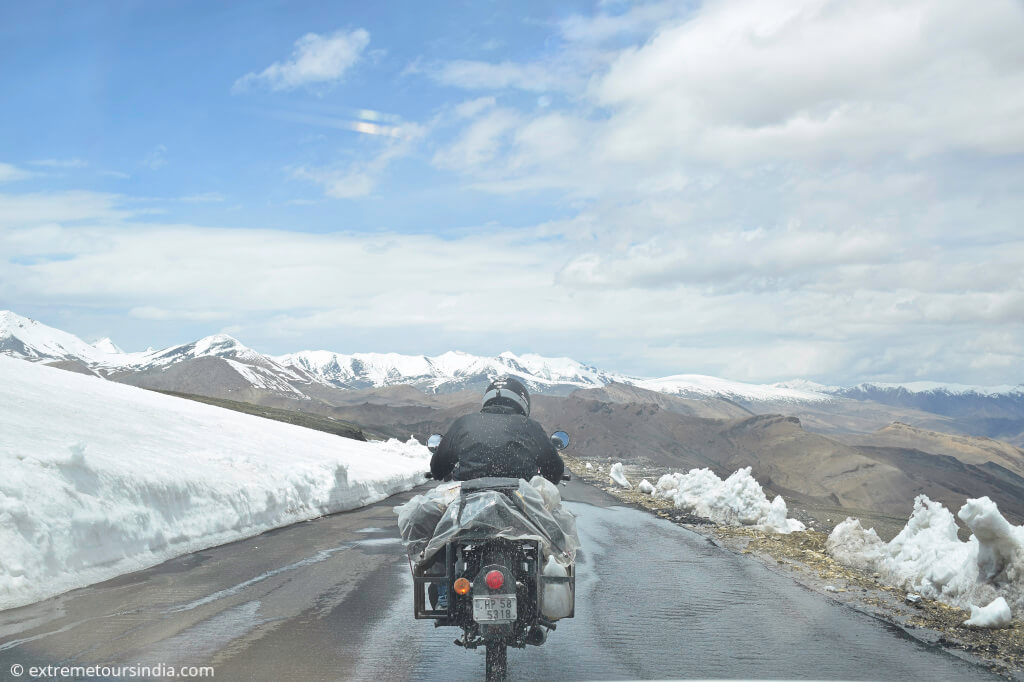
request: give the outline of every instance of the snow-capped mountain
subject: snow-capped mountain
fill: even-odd
[[[207,374],[213,381],[231,385],[231,392],[247,387],[280,393],[295,397],[307,397],[296,385],[308,384],[313,380],[303,372],[280,365],[272,359],[249,348],[228,335],[218,334],[190,343],[159,350],[125,354],[109,338],[91,345],[73,335],[4,310],[0,315],[0,353],[27,360],[41,362],[78,361],[102,376],[113,377],[121,381],[170,390],[178,390],[175,382],[183,380],[178,374],[188,374],[192,386],[199,382],[195,375]],[[185,362],[206,359],[201,370],[166,373],[170,368],[181,369]],[[210,359],[217,359],[219,364],[210,365]],[[152,382],[153,376],[160,376],[160,381]]]
[[[119,347],[108,337],[107,337],[90,344],[96,349],[108,354],[122,354],[125,352]]]
[[[578,388],[591,388],[603,386],[613,381],[628,381],[625,377],[610,374],[567,358],[548,358],[532,354],[518,356],[508,351],[496,357],[483,357],[455,351],[436,356],[414,356],[397,354],[361,353],[348,355],[325,351],[303,351],[273,358],[283,365],[304,371],[322,383],[339,388],[367,388],[408,384],[429,392],[447,392],[469,388],[480,388],[496,376],[509,374],[524,380],[532,390],[549,393],[570,392]]]
[[[255,351],[229,335],[218,334],[167,349],[125,353],[108,338],[91,345],[73,335],[7,311],[0,311],[0,353],[32,361],[76,361],[105,377],[152,388],[237,397],[246,390],[266,391],[294,398],[307,398],[326,389],[360,389],[409,384],[426,392],[445,393],[467,389],[480,391],[492,378],[506,373],[517,377],[538,393],[564,395],[581,388],[599,388],[616,382],[690,399],[723,398],[747,405],[771,403],[820,404],[842,399],[865,400],[952,416],[969,415],[1013,420],[1024,418],[1024,385],[984,387],[916,382],[905,384],[862,384],[848,389],[798,380],[764,386],[701,375],[683,374],[651,379],[614,374],[570,359],[506,352],[492,358],[454,351],[435,356],[370,353],[343,354],[329,351],[304,351],[273,357]]]
[[[103,362],[109,359],[111,354],[104,349],[93,346],[73,335],[21,316],[9,311],[0,311],[0,353],[33,361],[81,360],[87,364]]]
[[[272,359],[246,346],[236,339],[226,334],[216,334],[193,342],[161,350],[113,357],[101,364],[101,369],[111,372],[165,373],[168,368],[203,359],[208,361],[215,359],[227,365],[226,369],[236,374],[252,388],[285,394],[294,397],[307,397],[297,385],[308,384],[313,380],[306,373],[280,364]]]

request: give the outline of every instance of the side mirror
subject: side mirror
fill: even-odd
[[[431,453],[434,453],[438,448],[442,440],[442,436],[438,434],[434,434],[429,437],[427,441],[426,446]]]
[[[550,439],[556,450],[562,450],[568,447],[570,441],[570,437],[568,433],[564,431],[557,431],[551,434]]]

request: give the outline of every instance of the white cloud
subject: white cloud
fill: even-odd
[[[87,162],[77,158],[71,159],[47,159],[31,161],[30,163],[37,166],[68,169],[71,168],[83,168],[88,166]]]
[[[626,36],[636,38],[645,38],[660,25],[691,13],[692,9],[687,4],[672,1],[638,4],[630,4],[624,11],[613,14],[602,12],[591,15],[572,15],[560,22],[559,29],[563,38],[571,43],[592,44],[599,44]]]
[[[826,157],[837,154],[854,158],[881,154],[918,155],[965,148],[1000,154],[1024,151],[1024,72],[1014,67],[1024,56],[1024,49],[1014,37],[1024,30],[1024,7],[1011,0],[998,0],[980,5],[965,18],[962,4],[952,0],[891,3],[880,0],[767,0],[755,3],[726,1],[709,3],[690,20],[660,29],[643,47],[622,51],[606,74],[591,81],[591,98],[614,113],[603,142],[610,158],[628,160],[675,154],[729,163],[748,159]],[[981,100],[992,104],[979,109]]]
[[[5,163],[0,163],[0,183],[17,181],[27,179],[33,176],[35,174]]]
[[[172,310],[151,306],[141,306],[130,309],[129,314],[133,317],[140,319],[162,321],[175,320],[198,321],[214,321],[228,318],[231,316],[225,312],[196,310]]]
[[[166,145],[159,144],[143,159],[142,164],[151,170],[157,170],[168,164],[167,163],[166,155],[167,149]]]
[[[370,34],[362,28],[349,31],[338,31],[329,35],[307,34],[298,39],[288,61],[275,62],[259,73],[251,72],[238,79],[233,85],[233,92],[242,92],[254,85],[264,84],[272,90],[289,90],[304,86],[331,84],[341,80],[347,70],[357,62],[370,41]]]
[[[80,191],[16,194],[0,194],[0,227],[8,228],[33,227],[54,223],[90,222],[120,220],[131,216],[134,212],[123,208],[123,197],[115,194]]]
[[[502,150],[503,138],[507,138],[519,121],[519,116],[514,112],[507,109],[492,109],[474,121],[455,142],[436,154],[433,159],[434,166],[467,170],[476,167],[495,158]]]
[[[424,125],[323,106],[297,122],[349,130],[369,123],[356,155],[334,164],[292,166],[291,176],[322,186],[325,196],[352,198],[374,193],[395,160],[426,149],[435,167],[462,179],[464,188],[513,195],[539,191],[559,218],[527,230],[488,225],[445,239],[428,235],[300,234],[293,232],[145,224],[117,196],[89,194],[0,196],[0,302],[120,307],[146,319],[213,320],[235,327],[242,338],[286,338],[290,349],[317,344],[336,330],[340,345],[357,335],[364,351],[432,343],[566,354],[642,375],[696,372],[765,382],[800,375],[828,383],[918,379],[1000,384],[1024,368],[1024,274],[1022,128],[1024,41],[1021,5],[997,0],[970,6],[946,0],[758,0],[713,0],[700,6],[622,4],[618,12],[556,23],[551,52],[525,63],[461,61],[407,70],[486,95],[465,101],[459,92]],[[544,206],[522,197],[529,213]],[[250,83],[277,84],[253,73]],[[284,61],[273,78],[285,79]]]
[[[379,123],[372,120],[354,120],[350,118],[297,112],[274,112],[274,117],[283,120],[302,124],[326,127],[336,129],[342,129],[373,136],[400,137],[408,134],[416,129],[415,124],[397,124]],[[385,120],[398,122],[398,117],[389,117]]]
[[[462,119],[474,118],[482,112],[495,106],[497,100],[492,96],[487,96],[464,101],[458,104],[454,110],[456,117]]]
[[[508,149],[513,164],[492,163],[489,178],[476,186],[497,190],[536,185],[545,177],[564,189],[567,177],[575,179],[578,191],[592,196],[623,188],[622,177],[638,180],[626,186],[648,185],[652,176],[693,175],[693,166],[721,165],[733,169],[756,163],[870,163],[881,159],[912,162],[943,154],[973,153],[1002,156],[1024,152],[1024,69],[1024,43],[1014,38],[1024,30],[1024,8],[1011,0],[992,0],[965,17],[959,2],[912,0],[895,4],[877,0],[767,0],[760,2],[717,0],[686,16],[676,16],[662,6],[648,6],[645,17],[637,19],[638,8],[616,17],[567,20],[561,30],[574,40],[546,62],[488,64],[452,61],[431,76],[464,87],[551,89],[555,84],[588,83],[562,115],[584,147],[559,156],[524,134],[521,149]],[[648,39],[637,46],[595,53],[586,43],[637,28],[648,27]],[[522,111],[521,128],[549,112]],[[476,177],[475,157],[462,155]],[[652,27],[650,22],[663,15],[672,17]],[[438,158],[460,158],[442,149]],[[567,173],[574,166],[587,172]],[[549,157],[542,166],[538,153]]]
[[[350,163],[321,167],[300,166],[289,170],[293,178],[310,181],[323,187],[326,197],[350,199],[366,196],[372,193],[379,179],[394,161],[408,155],[426,133],[426,127],[411,123],[405,123],[395,127],[397,134],[383,136],[374,154],[368,158]],[[370,123],[364,125],[376,125]]]
[[[699,6],[631,5],[615,16],[573,17],[558,24],[562,46],[543,61],[486,65],[456,62],[424,73],[471,89],[537,89],[526,82],[565,82],[568,96],[544,109],[511,101],[467,108],[465,117],[452,119],[454,134],[435,150],[434,166],[460,173],[468,189],[507,194],[552,190],[576,215],[539,227],[565,257],[551,275],[555,290],[590,315],[615,320],[614,331],[582,320],[579,327],[596,338],[630,339],[635,356],[700,371],[757,380],[802,373],[826,380],[931,377],[998,383],[1009,367],[1024,368],[1024,246],[1021,236],[1024,130],[1024,53],[1024,6],[1007,0],[992,0],[966,13],[957,1],[717,0]]]
[[[347,199],[363,197],[370,194],[376,185],[375,181],[368,173],[355,170],[340,170],[334,169],[297,167],[292,172],[292,176],[298,179],[307,180],[319,185],[323,186],[325,195],[334,198],[343,198]]]
[[[226,199],[224,195],[218,192],[207,192],[181,197],[180,201],[187,203],[220,203],[225,201]]]
[[[543,92],[567,89],[579,84],[576,74],[541,63],[522,64],[511,62],[494,63],[470,60],[456,60],[445,63],[430,71],[431,77],[442,84],[465,89],[501,90],[510,88],[536,92]]]
[[[367,234],[306,234],[274,230],[216,229],[132,222],[121,225],[69,227],[50,225],[4,230],[0,254],[9,264],[0,271],[0,299],[35,304],[122,306],[138,319],[241,323],[241,335],[290,337],[307,346],[334,329],[363,330],[381,339],[406,337],[418,329],[449,339],[484,338],[495,344],[537,350],[559,338],[566,353],[587,359],[606,358],[613,367],[646,373],[701,372],[754,380],[774,380],[799,375],[844,381],[941,370],[945,380],[994,381],[1018,360],[1024,340],[1024,278],[1010,270],[1024,255],[1024,241],[1002,247],[1002,260],[985,267],[1003,273],[971,280],[974,259],[985,252],[967,254],[964,263],[944,274],[944,266],[891,253],[886,235],[832,235],[793,229],[785,246],[758,232],[708,235],[702,243],[656,243],[624,250],[618,261],[594,251],[594,273],[605,281],[577,282],[564,274],[587,260],[572,257],[581,241],[552,242],[544,230],[487,230],[448,240],[431,235]],[[57,244],[66,257],[21,263],[28,255],[53,253]],[[726,286],[734,280],[777,280],[778,286]],[[920,267],[933,267],[938,277],[927,276]]]

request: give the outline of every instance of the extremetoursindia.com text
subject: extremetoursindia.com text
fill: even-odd
[[[145,679],[162,678],[215,678],[215,672],[213,666],[186,666],[176,667],[160,663],[153,665],[97,665],[85,666],[81,665],[67,666],[50,665],[44,666],[24,666],[20,664],[12,664],[9,671],[12,678],[43,679],[60,679],[64,678],[77,679],[100,678],[141,678]]]

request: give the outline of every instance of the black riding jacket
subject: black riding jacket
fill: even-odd
[[[555,448],[539,423],[509,408],[501,406],[487,406],[479,412],[462,416],[451,425],[431,459],[431,472],[434,479],[441,480],[451,475],[454,480],[468,480],[485,477],[508,477],[530,479],[538,473],[557,485],[564,471],[564,464]]]

